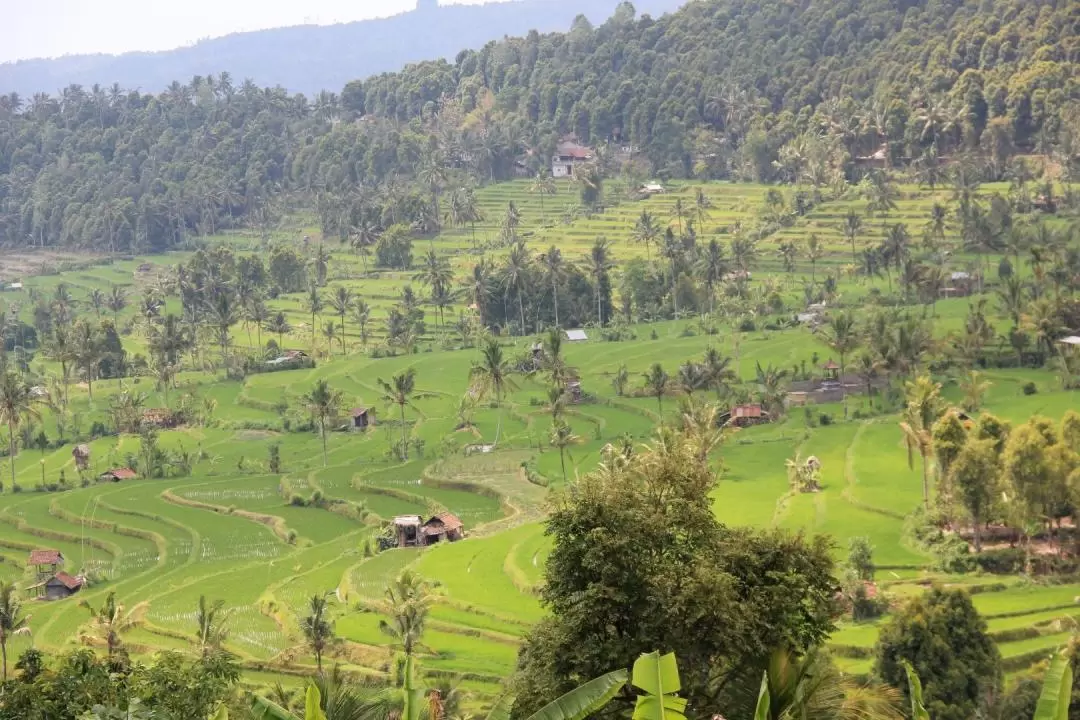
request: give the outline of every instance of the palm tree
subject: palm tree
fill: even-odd
[[[556,328],[560,326],[559,317],[558,284],[566,277],[568,270],[560,250],[553,244],[548,250],[539,257],[539,262],[551,284]]]
[[[1037,346],[1048,358],[1054,356],[1056,343],[1065,329],[1061,319],[1061,314],[1057,302],[1045,297],[1034,301],[1028,306],[1028,313],[1023,316],[1023,324]]]
[[[519,307],[519,319],[520,323],[519,332],[523,335],[527,332],[523,307],[523,294],[531,260],[525,247],[524,243],[519,242],[514,244],[507,256],[503,269],[505,288],[507,293],[513,288],[517,296]]]
[[[80,603],[80,607],[86,608],[91,614],[93,629],[99,640],[106,644],[108,657],[112,658],[121,645],[121,634],[126,631],[139,625],[148,606],[146,602],[140,603],[126,613],[122,604],[116,602],[115,592],[110,591],[100,608],[95,609],[85,600]]]
[[[717,239],[713,238],[709,242],[704,251],[699,258],[695,267],[701,279],[705,284],[710,299],[710,311],[715,310],[715,289],[722,281],[728,270],[727,262],[722,244]]]
[[[864,350],[857,359],[856,364],[856,371],[860,378],[865,384],[869,404],[871,409],[873,408],[873,383],[877,378],[881,369],[883,368],[883,362],[869,350]]]
[[[819,238],[816,234],[812,233],[808,239],[806,249],[807,258],[811,265],[812,273],[812,283],[816,283],[816,263],[824,254],[824,249]]]
[[[635,223],[632,233],[632,238],[637,242],[644,243],[646,247],[647,259],[651,261],[650,245],[660,237],[660,231],[653,217],[647,210],[643,210],[641,214]]]
[[[473,384],[473,391],[479,399],[494,393],[499,410],[494,445],[497,446],[501,432],[502,402],[503,393],[508,389],[515,389],[516,385],[510,375],[511,371],[510,363],[504,357],[501,347],[496,338],[489,338],[482,350],[481,362],[473,364],[470,373],[470,379]]]
[[[427,618],[434,599],[427,583],[413,569],[405,568],[385,589],[383,600],[377,604],[377,612],[386,616],[390,620],[380,620],[379,625],[381,631],[394,639],[407,657],[411,657],[417,648],[421,646]]]
[[[30,634],[29,624],[30,616],[23,616],[19,594],[19,590],[13,582],[1,582],[0,587],[0,655],[2,655],[2,682],[6,684],[8,671],[7,648],[8,641],[14,636]]]
[[[339,336],[337,324],[331,321],[324,323],[323,336],[327,339],[328,345],[328,351],[332,356],[332,350],[334,342]]]
[[[209,603],[204,595],[200,595],[196,611],[196,622],[198,630],[198,640],[199,646],[204,656],[213,651],[219,650],[228,636],[227,622],[231,613],[225,609],[225,602],[222,598]]]
[[[266,323],[266,330],[278,336],[278,341],[279,349],[283,349],[283,336],[291,332],[292,328],[284,312],[279,311]]]
[[[712,202],[703,190],[703,188],[698,187],[695,193],[695,200],[694,213],[701,231],[705,231],[705,223],[710,217],[709,211],[712,206]]]
[[[107,299],[104,291],[99,288],[93,288],[89,293],[87,297],[87,301],[95,312],[95,315],[100,319],[102,309],[106,307]]]
[[[854,209],[850,209],[846,215],[841,226],[841,231],[848,240],[851,246],[853,262],[858,263],[855,242],[862,228],[862,218],[856,213]]]
[[[227,292],[222,292],[215,296],[209,307],[211,319],[216,327],[218,334],[218,341],[221,349],[223,363],[228,364],[228,347],[231,340],[230,333],[231,327],[240,320],[240,309],[233,295]]]
[[[756,361],[755,366],[756,381],[760,390],[762,404],[775,416],[780,414],[783,409],[786,392],[785,381],[789,371],[775,368],[771,363],[764,368]]]
[[[596,239],[588,254],[584,257],[583,264],[584,268],[593,279],[596,288],[597,314],[598,325],[603,326],[604,322],[602,311],[602,285],[608,274],[615,265],[614,261],[609,255],[610,246],[606,238],[601,237]]]
[[[567,476],[565,464],[565,455],[568,447],[573,444],[577,443],[580,439],[572,430],[568,423],[564,419],[553,419],[549,438],[551,445],[559,449],[560,457],[560,461],[562,474],[564,482],[567,480]]]
[[[681,198],[676,198],[674,203],[669,212],[669,216],[672,221],[677,223],[679,235],[681,238],[684,233],[684,221],[687,215],[687,213]]]
[[[619,366],[612,379],[612,387],[616,392],[617,396],[622,397],[625,393],[626,386],[629,381],[629,372],[627,367],[624,363]]]
[[[557,193],[557,188],[553,178],[549,173],[542,171],[538,171],[530,187],[530,192],[538,194],[540,198],[541,206],[542,218],[546,225],[546,214],[544,202],[545,196],[553,196]]]
[[[270,310],[265,301],[260,295],[256,294],[244,305],[244,322],[255,325],[257,334],[257,345],[262,349],[261,334],[263,327],[271,317]],[[250,341],[250,328],[249,330],[249,343]]]
[[[844,400],[845,418],[847,413],[846,394],[843,381],[846,369],[846,358],[848,354],[856,349],[859,343],[859,334],[853,314],[849,310],[831,315],[823,328],[823,338],[826,344],[839,355],[841,389]]]
[[[705,387],[713,389],[719,398],[722,390],[726,389],[731,383],[737,380],[736,374],[731,367],[731,358],[723,356],[716,348],[709,346],[706,350],[701,364],[705,375]]]
[[[342,393],[329,387],[328,382],[324,379],[319,379],[311,391],[303,396],[303,401],[308,411],[319,425],[323,454],[323,466],[327,466],[327,423],[337,415],[342,401]]]
[[[17,431],[21,423],[26,419],[32,420],[40,417],[34,405],[34,399],[29,385],[23,381],[13,372],[9,370],[0,375],[0,423],[7,426],[9,438],[9,453],[12,485],[14,489],[15,479],[15,459],[17,452]]]
[[[668,390],[670,386],[670,377],[659,363],[654,363],[648,372],[643,374],[645,390],[656,398],[658,403],[658,410],[661,421],[663,421],[662,399],[664,395]]]
[[[357,324],[360,333],[361,343],[366,346],[368,337],[367,326],[370,320],[371,308],[369,304],[362,299],[358,298],[355,302],[353,308],[353,313],[354,319]]]
[[[900,424],[907,449],[909,466],[913,468],[914,453],[918,452],[922,459],[923,494],[924,508],[929,511],[930,483],[930,461],[933,456],[933,442],[932,429],[941,414],[940,384],[934,382],[925,374],[905,384],[907,402]]]
[[[351,289],[344,286],[337,286],[329,299],[330,305],[339,316],[341,325],[340,341],[343,355],[345,354],[345,337],[346,333],[345,318],[346,314],[351,310],[355,302],[356,298]]]
[[[316,594],[311,597],[309,603],[309,614],[301,619],[300,626],[305,638],[315,657],[319,674],[322,675],[322,658],[326,649],[333,639],[334,635],[333,625],[327,618],[327,600],[326,595]]]
[[[382,399],[386,402],[394,404],[399,407],[401,429],[401,456],[404,461],[408,461],[408,440],[407,427],[405,419],[405,407],[415,407],[412,400],[426,396],[426,394],[417,392],[415,386],[416,369],[411,367],[404,371],[392,376],[390,384],[378,377],[377,381],[384,393]]]
[[[315,343],[316,317],[324,308],[325,304],[323,298],[319,293],[317,286],[313,284],[310,288],[307,296],[304,301],[304,308],[311,316],[311,344],[313,348]]]

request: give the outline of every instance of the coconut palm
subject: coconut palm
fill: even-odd
[[[556,328],[560,326],[559,317],[558,286],[566,277],[568,273],[568,268],[559,248],[553,244],[546,252],[539,256],[539,262],[548,280],[551,284]]]
[[[340,408],[342,400],[342,393],[331,388],[325,379],[319,379],[311,391],[304,395],[302,399],[307,410],[318,424],[322,442],[323,462],[324,468],[327,464],[327,425],[337,414]]]
[[[659,363],[654,363],[648,372],[643,374],[644,386],[646,391],[657,399],[659,416],[663,422],[663,413],[662,404],[663,396],[668,392],[671,382],[670,377]]]
[[[907,449],[909,466],[914,468],[914,456],[916,452],[921,456],[924,508],[929,510],[930,488],[930,462],[933,456],[933,442],[932,427],[941,415],[942,403],[940,394],[941,385],[932,381],[928,376],[922,375],[905,384],[906,404],[900,424]]]
[[[731,358],[722,355],[716,348],[709,346],[706,350],[701,365],[705,375],[705,387],[714,390],[719,398],[722,391],[726,390],[737,378],[735,373],[731,366]]]
[[[344,286],[337,286],[334,290],[329,299],[329,304],[338,316],[340,320],[340,338],[342,353],[345,354],[345,338],[346,334],[345,317],[351,310],[356,300],[356,298],[351,289]]]
[[[523,301],[525,287],[531,261],[524,243],[517,242],[507,255],[503,269],[503,279],[507,295],[512,288],[517,296],[519,308],[520,333],[525,334],[526,330]]]
[[[860,378],[865,384],[869,404],[873,409],[873,393],[874,389],[873,384],[879,375],[880,371],[884,367],[884,363],[870,350],[864,350],[859,356],[856,361],[856,371]]]
[[[139,603],[126,613],[124,606],[116,601],[115,592],[110,591],[104,602],[99,608],[93,608],[86,599],[80,603],[80,607],[86,608],[91,614],[91,634],[83,639],[93,639],[106,644],[107,652],[110,660],[122,645],[121,634],[141,624],[146,611],[149,606],[146,602]]]
[[[279,348],[283,348],[283,339],[284,335],[290,333],[292,328],[284,312],[279,311],[270,318],[266,324],[265,329],[269,332],[273,333],[277,335]]]
[[[263,327],[271,317],[270,310],[262,296],[254,293],[244,305],[243,310],[243,318],[245,323],[249,324],[249,344],[250,342],[250,325],[253,324],[256,329],[258,347],[262,347],[261,335]]]
[[[306,641],[316,660],[318,672],[321,676],[323,671],[322,662],[323,654],[333,640],[334,634],[333,626],[328,617],[326,595],[316,594],[309,599],[309,613],[300,620],[300,626]]]
[[[565,420],[559,418],[553,420],[549,438],[551,445],[558,448],[560,455],[560,463],[564,483],[567,479],[567,474],[565,464],[565,457],[568,447],[580,441],[579,436],[575,435],[570,426]]]
[[[412,400],[426,397],[427,393],[418,392],[415,387],[416,370],[411,367],[400,373],[394,375],[389,383],[380,378],[376,379],[383,392],[382,401],[397,405],[399,409],[401,429],[401,455],[403,460],[408,461],[408,440],[407,425],[405,419],[405,407],[415,407]]]
[[[88,293],[87,300],[88,304],[93,308],[96,316],[100,319],[102,309],[106,307],[107,301],[106,293],[99,288],[94,288]]]
[[[651,261],[650,247],[660,236],[660,230],[654,218],[647,210],[643,210],[641,214],[636,221],[632,233],[632,238],[637,242],[643,243],[646,247],[647,259]]]
[[[406,656],[412,656],[421,645],[427,618],[435,599],[427,582],[412,569],[406,568],[400,572],[386,588],[383,600],[376,605],[376,611],[389,619],[380,619],[379,626],[382,632],[392,638]]]
[[[479,399],[494,393],[499,410],[494,445],[498,444],[501,431],[502,403],[503,393],[508,389],[513,389],[517,387],[511,376],[510,363],[505,358],[501,347],[496,338],[489,338],[482,350],[481,360],[473,365],[470,372],[470,379],[473,384],[473,391]]]
[[[364,299],[357,298],[353,306],[353,318],[358,327],[360,335],[361,343],[366,346],[368,337],[367,326],[370,320],[371,312],[371,307]]]
[[[606,238],[601,237],[596,239],[588,254],[584,258],[582,264],[583,268],[592,278],[596,289],[597,317],[598,324],[603,326],[604,322],[602,307],[602,284],[615,264],[610,255],[610,245]]]
[[[842,380],[846,370],[846,357],[858,347],[860,341],[859,334],[854,316],[849,310],[832,314],[821,330],[825,342],[839,357],[842,396],[844,397],[844,403],[845,417],[847,413],[846,396]]]
[[[30,386],[13,372],[9,370],[0,375],[0,423],[8,428],[9,442],[9,452],[12,486],[15,484],[15,459],[17,452],[17,432],[20,425],[26,420],[31,421],[39,418]]]
[[[22,615],[22,606],[19,596],[19,590],[13,582],[0,582],[0,656],[2,656],[2,682],[6,684],[8,667],[7,654],[7,644],[13,636],[30,634],[29,622],[32,616]]]
[[[200,595],[196,611],[196,621],[198,633],[198,643],[201,650],[204,655],[220,649],[227,638],[228,634],[227,624],[231,611],[225,609],[225,602],[222,598],[209,603],[204,595]]]
[[[845,216],[840,229],[849,242],[851,246],[853,262],[858,263],[858,259],[856,251],[855,242],[862,228],[862,218],[854,209],[850,209]]]
[[[807,242],[806,251],[807,259],[811,265],[812,275],[811,282],[816,284],[816,263],[824,254],[824,248],[818,236],[812,233],[809,237]]]
[[[310,287],[308,295],[304,299],[304,308],[311,316],[311,344],[313,348],[315,343],[316,317],[325,308],[325,301],[318,291],[318,287],[314,284]]]
[[[530,192],[537,194],[540,198],[542,217],[546,224],[545,196],[553,196],[557,193],[557,188],[553,177],[547,172],[542,170],[537,172],[530,187]]]
[[[709,242],[695,264],[695,269],[706,288],[710,302],[710,311],[715,309],[716,288],[722,281],[728,271],[728,267],[723,246],[717,239],[713,238]]]

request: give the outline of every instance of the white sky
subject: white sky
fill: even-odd
[[[0,26],[5,27],[4,38],[0,43],[0,61],[100,52],[117,53],[138,50],[164,50],[190,44],[202,39],[238,32],[309,23],[327,24],[387,16],[413,9],[417,0],[0,0]],[[491,0],[440,0],[441,4],[486,2]]]

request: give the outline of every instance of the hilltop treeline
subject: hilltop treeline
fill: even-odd
[[[167,249],[189,236],[244,224],[271,229],[286,198],[318,205],[325,230],[372,245],[383,230],[401,222],[428,233],[445,223],[468,224],[470,219],[439,198],[443,190],[508,178],[521,171],[542,172],[558,138],[570,132],[599,149],[599,171],[830,184],[852,179],[855,158],[884,149],[890,163],[932,175],[940,157],[962,153],[978,157],[984,180],[1004,176],[1012,156],[1025,151],[1056,155],[1069,171],[1080,135],[1079,8],[1067,0],[988,0],[982,3],[881,0],[828,3],[733,0],[700,0],[664,18],[639,17],[628,3],[599,28],[580,17],[567,34],[531,34],[458,54],[455,63],[431,62],[346,85],[340,94],[322,93],[315,100],[219,74],[175,83],[158,96],[113,88],[69,86],[57,96],[0,96],[0,245],[77,246],[117,251]]]

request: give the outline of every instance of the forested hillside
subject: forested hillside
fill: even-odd
[[[599,28],[580,17],[568,34],[530,34],[459,54],[453,64],[437,60],[346,85],[340,94],[323,93],[313,102],[283,90],[236,83],[226,74],[176,82],[159,95],[71,86],[58,96],[0,97],[0,245],[93,247],[120,251],[171,248],[190,235],[243,225],[273,225],[283,199],[318,205],[325,230],[370,243],[392,224],[409,221],[419,231],[468,222],[468,186],[543,170],[559,138],[570,132],[598,149],[597,177],[617,168],[632,178],[660,175],[800,182],[823,187],[859,173],[857,158],[884,149],[885,162],[935,183],[944,158],[964,156],[984,180],[1001,178],[1015,153],[1055,156],[1062,173],[1074,172],[1080,128],[1080,6],[1069,0],[847,0],[840,2],[761,0],[698,0],[664,18],[639,17],[628,3]]]
[[[545,32],[565,30],[579,13],[599,22],[611,14],[618,0],[508,0],[480,5],[450,5],[426,8],[385,18],[330,25],[304,25],[240,33],[200,41],[191,46],[156,52],[77,55],[0,64],[0,93],[16,92],[28,96],[76,84],[138,88],[148,92],[160,92],[174,80],[226,70],[238,78],[251,78],[261,85],[280,85],[291,91],[313,95],[324,90],[336,90],[355,78],[399,69],[408,63],[453,56],[463,47],[477,47],[509,35],[523,34],[535,28]],[[638,9],[659,15],[677,9],[681,0],[643,0]]]

